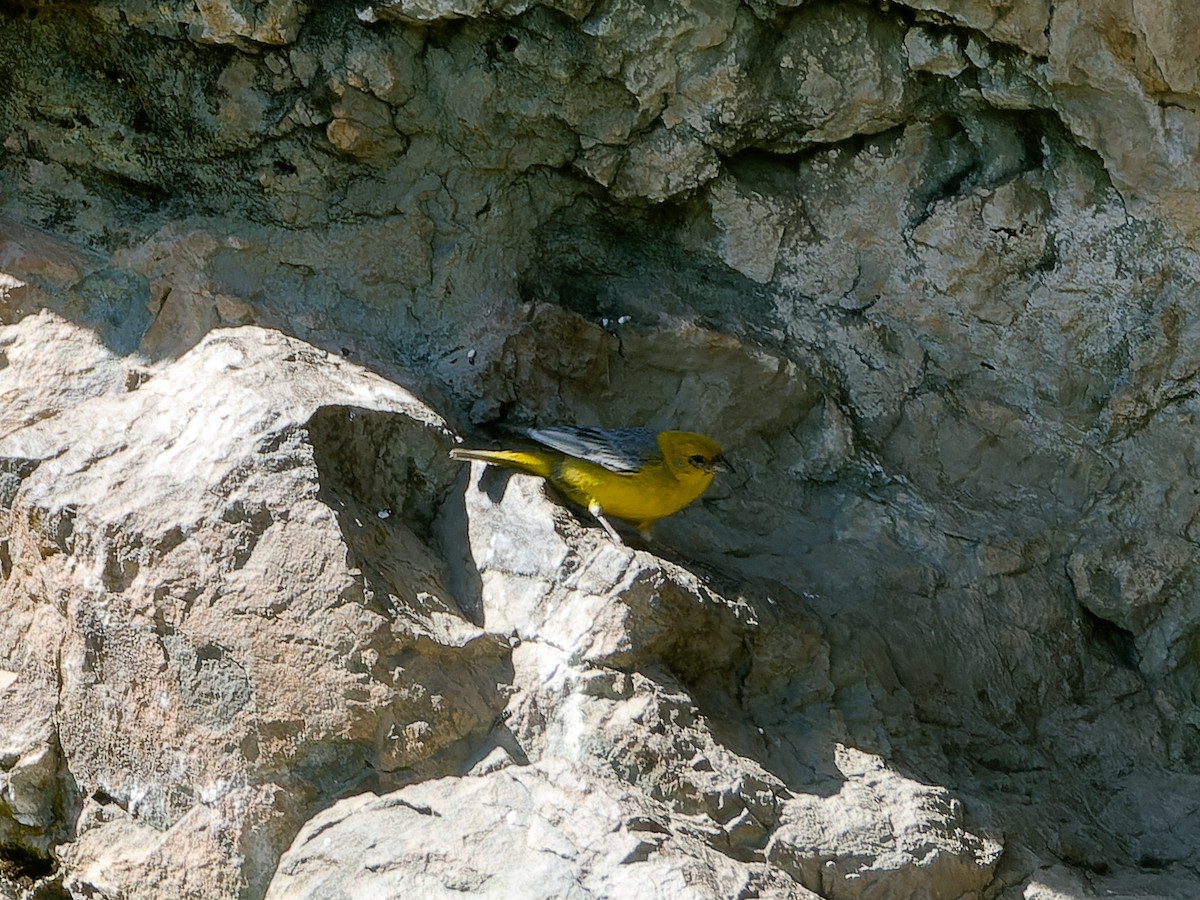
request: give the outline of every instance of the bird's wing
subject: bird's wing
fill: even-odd
[[[657,432],[646,428],[608,429],[585,427],[559,426],[527,430],[526,434],[534,440],[556,451],[597,464],[613,472],[628,473],[638,471],[649,463],[661,461],[662,455],[657,443]]]

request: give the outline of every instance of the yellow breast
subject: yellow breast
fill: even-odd
[[[647,465],[633,473],[617,473],[589,462],[571,457],[563,457],[549,479],[559,490],[576,503],[591,508],[598,506],[603,515],[618,518],[645,530],[657,520],[677,512],[698,498],[709,486],[713,478],[713,473],[693,470],[678,474],[662,461]]]

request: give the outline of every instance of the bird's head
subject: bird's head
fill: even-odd
[[[658,441],[666,459],[679,477],[702,477],[710,480],[718,472],[730,472],[734,469],[725,458],[721,449],[712,439],[700,434],[688,432],[666,431],[659,435]]]

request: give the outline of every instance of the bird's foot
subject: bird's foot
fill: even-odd
[[[619,546],[624,546],[624,543],[616,531],[603,514],[603,511],[599,504],[593,503],[589,505],[589,511],[597,521],[601,524],[615,544]]]

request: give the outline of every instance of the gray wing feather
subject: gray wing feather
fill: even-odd
[[[606,429],[587,427],[559,426],[526,430],[526,435],[549,448],[599,465],[614,472],[627,473],[636,471],[649,462],[661,461],[662,455],[657,443],[657,432],[647,428]]]

